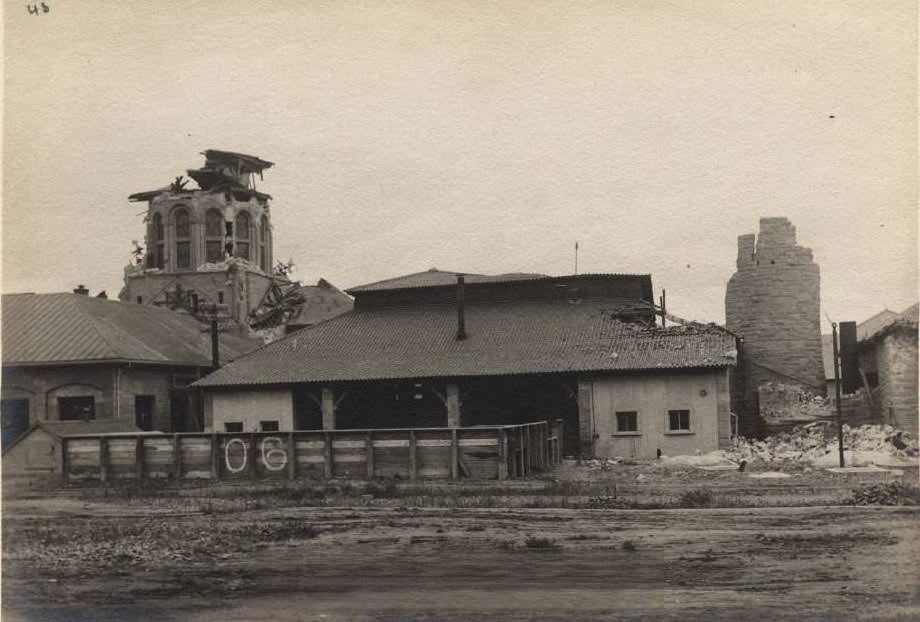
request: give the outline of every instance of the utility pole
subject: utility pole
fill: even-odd
[[[834,362],[834,369],[836,400],[836,411],[839,459],[839,465],[842,469],[845,466],[842,422],[841,385],[840,368],[838,338],[837,323],[832,323],[833,356]]]
[[[574,274],[577,275],[578,273],[578,255],[579,245],[578,241],[575,242],[574,251]]]

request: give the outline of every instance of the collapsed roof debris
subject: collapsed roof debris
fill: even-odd
[[[271,195],[257,191],[255,183],[255,174],[262,180],[264,171],[275,164],[255,156],[241,153],[208,149],[201,154],[205,156],[205,164],[200,169],[187,169],[187,173],[198,185],[200,190],[218,193],[231,193],[237,200],[247,200],[254,197],[262,204],[271,199]],[[187,181],[181,175],[168,185],[157,189],[139,192],[129,195],[128,200],[134,202],[148,201],[164,193],[194,192],[185,188]]]

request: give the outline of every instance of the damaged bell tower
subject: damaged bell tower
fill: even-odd
[[[813,261],[812,250],[797,244],[795,227],[784,217],[760,219],[760,235],[749,234],[738,237],[737,270],[728,282],[725,301],[726,327],[744,340],[738,374],[735,407],[740,416],[740,434],[747,436],[758,435],[764,430],[759,410],[758,388],[768,383],[798,386],[810,392],[823,395],[825,390],[820,327],[820,267]]]
[[[179,176],[167,187],[133,194],[128,197],[131,202],[147,202],[145,245],[135,253],[136,261],[125,269],[125,285],[119,297],[124,301],[186,308],[194,312],[206,305],[236,322],[241,322],[260,305],[273,285],[273,258],[270,195],[257,191],[256,182],[273,163],[251,155],[207,149],[203,154],[206,161],[201,168],[187,170],[187,175],[197,183],[198,188],[186,189],[188,181]]]

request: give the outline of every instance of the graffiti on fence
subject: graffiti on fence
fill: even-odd
[[[283,470],[288,464],[288,455],[281,437],[264,437],[260,441],[261,462],[267,470],[275,472]],[[240,438],[232,438],[226,442],[224,449],[225,467],[231,473],[240,473],[246,469],[249,459],[249,449],[245,441]]]

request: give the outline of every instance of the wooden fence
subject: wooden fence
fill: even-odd
[[[407,479],[504,479],[524,476],[551,468],[561,461],[562,423],[562,419],[517,425],[447,428],[383,429],[240,433],[116,434],[68,436],[62,439],[62,471],[65,481],[96,479],[101,481],[152,478],[196,479],[255,478],[326,478],[339,477],[359,479],[385,477]]]

